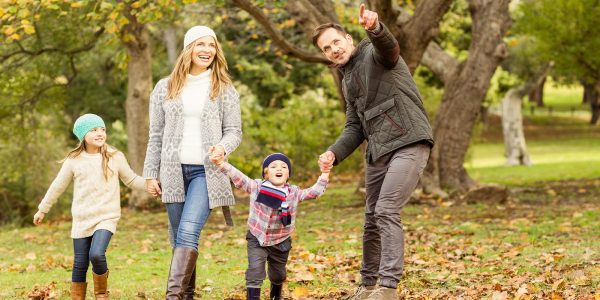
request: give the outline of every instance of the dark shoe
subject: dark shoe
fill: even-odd
[[[186,289],[184,292],[183,299],[186,300],[193,300],[195,295],[196,279],[196,269],[195,267],[190,278],[190,280]]]
[[[95,274],[97,273],[92,272],[93,276],[94,290],[95,299],[103,299],[101,300],[109,299],[108,284],[107,279],[108,281],[108,276],[109,272],[107,270],[107,272],[101,275]]]
[[[269,300],[281,300],[282,286],[283,285],[279,285],[271,284]]]
[[[166,294],[166,299],[181,300],[184,296],[184,292],[188,287],[192,274],[195,268],[198,253],[195,249],[183,247],[178,247],[173,250],[173,254],[170,269]]]
[[[74,300],[85,300],[86,294],[87,282],[72,282],[71,285],[71,299]]]
[[[355,293],[344,299],[347,300],[358,300],[371,299],[369,298],[368,298],[375,289],[375,286],[368,286],[360,285],[355,292]]]
[[[247,300],[260,300],[260,293],[261,289],[259,288],[254,288],[248,287],[247,290]]]

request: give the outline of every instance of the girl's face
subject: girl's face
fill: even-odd
[[[192,50],[192,64],[190,72],[195,75],[199,74],[207,70],[210,66],[214,60],[217,52],[216,47],[216,42],[214,38],[210,36],[206,36],[198,39],[194,42],[194,46]]]
[[[265,179],[269,180],[274,186],[280,187],[284,186],[287,181],[289,177],[289,170],[288,165],[284,162],[280,160],[275,160],[268,165],[266,169]]]
[[[105,128],[101,127],[96,127],[91,130],[85,135],[84,140],[86,144],[86,152],[95,153],[99,152],[101,147],[105,144],[106,138],[106,133]]]

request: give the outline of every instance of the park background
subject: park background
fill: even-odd
[[[399,40],[402,56],[413,73],[433,126],[436,144],[422,184],[402,213],[406,234],[406,267],[399,291],[401,298],[415,299],[600,299],[600,146],[598,120],[600,113],[600,5],[595,0],[421,0],[368,0],[367,8],[375,11]],[[68,299],[72,258],[70,231],[70,190],[61,197],[41,227],[32,227],[31,220],[39,202],[60,166],[59,162],[77,141],[70,131],[74,120],[83,113],[99,113],[108,124],[108,142],[124,152],[137,173],[141,173],[148,133],[148,98],[155,82],[169,74],[187,28],[201,24],[213,27],[223,46],[242,106],[243,142],[229,160],[251,177],[260,177],[260,163],[266,154],[276,151],[288,154],[294,165],[293,183],[308,187],[319,175],[316,159],[337,137],[344,125],[344,102],[339,93],[339,73],[327,67],[327,61],[310,43],[310,34],[316,25],[330,21],[342,23],[357,42],[366,36],[357,21],[359,1],[309,0],[120,1],[6,0],[0,1],[0,165],[0,299]],[[361,149],[333,170],[332,181],[324,197],[302,204],[290,260],[285,295],[293,299],[338,299],[353,290],[359,279],[363,202]],[[113,299],[158,299],[164,297],[170,254],[166,215],[159,200],[122,188],[123,217],[107,253],[111,274],[109,286]],[[238,204],[233,209],[236,227],[225,228],[220,212],[214,211],[201,237],[197,296],[203,299],[244,299],[246,195],[237,192]]]

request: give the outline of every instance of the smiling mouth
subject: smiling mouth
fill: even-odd
[[[208,61],[210,58],[210,56],[198,55],[197,58],[201,59],[199,60]]]

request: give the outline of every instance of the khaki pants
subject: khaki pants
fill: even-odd
[[[401,210],[416,187],[429,158],[430,148],[428,144],[418,143],[401,148],[382,157],[376,161],[367,165],[365,177],[366,183],[366,196],[365,221],[363,239],[363,264],[360,272],[362,277],[362,284],[368,286],[376,284],[379,278],[381,286],[396,288],[403,272],[404,252],[404,234],[400,214]]]

